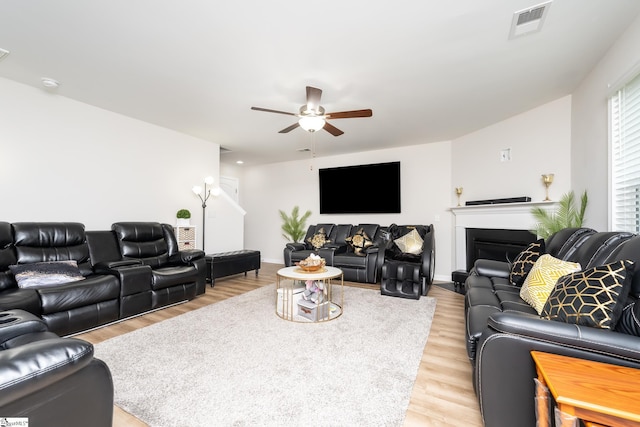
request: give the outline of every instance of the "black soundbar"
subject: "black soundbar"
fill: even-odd
[[[464,204],[467,206],[494,204],[519,203],[517,202],[530,202],[532,198],[525,196],[520,197],[506,198],[496,199],[492,199],[472,201],[468,201]]]

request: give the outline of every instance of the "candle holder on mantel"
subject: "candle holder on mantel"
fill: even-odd
[[[546,188],[546,197],[543,201],[552,201],[549,197],[549,187],[553,182],[554,178],[554,174],[543,174],[542,177],[543,182]]]
[[[459,207],[461,206],[460,201],[460,197],[463,191],[463,187],[456,187],[455,190],[456,194],[458,198],[458,202],[457,206]]]

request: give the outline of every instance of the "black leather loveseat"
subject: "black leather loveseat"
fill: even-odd
[[[611,316],[611,323],[598,327],[583,320],[557,320],[549,320],[545,311],[542,316],[520,297],[520,288],[510,282],[511,265],[494,261],[478,260],[466,283],[465,313],[468,354],[474,368],[473,379],[484,422],[488,426],[536,426],[534,380],[537,371],[529,352],[534,350],[632,367],[640,368],[640,303],[636,303],[640,293],[640,236],[619,232],[596,232],[588,228],[563,230],[550,237],[545,243],[546,252],[556,258],[580,263],[581,269],[597,280],[610,271],[612,265],[627,265],[624,276],[628,277],[616,301],[616,310],[623,309],[618,320]],[[557,280],[565,283],[570,278],[577,278],[576,282],[584,281],[577,272]],[[604,292],[599,295],[615,295]],[[552,307],[547,303],[545,309]]]
[[[0,311],[0,417],[4,420],[8,418],[20,418],[6,425],[28,425],[20,421],[28,421],[29,426],[50,426],[83,427],[87,426],[108,427],[112,426],[113,410],[113,385],[110,371],[104,362],[93,357],[93,346],[88,342],[73,338],[61,338],[49,331],[44,321],[29,313],[21,310]]]
[[[380,282],[382,269],[385,261],[400,258],[394,249],[393,239],[399,236],[391,234],[400,230],[407,230],[418,227],[421,231],[425,242],[425,252],[411,260],[420,264],[418,283],[430,284],[433,278],[434,238],[432,226],[398,226],[394,224],[387,226],[381,226],[377,224],[333,224],[327,223],[309,226],[303,241],[298,243],[288,243],[284,249],[284,262],[286,266],[291,266],[308,257],[311,253],[317,254],[326,260],[327,265],[339,268],[343,271],[345,280],[373,284]],[[426,278],[423,282],[422,277]]]
[[[191,299],[205,291],[206,266],[203,252],[198,250],[179,251],[173,231],[169,225],[151,222],[114,224],[113,230],[85,232],[84,224],[76,223],[33,222],[13,223],[0,222],[0,310],[22,309],[35,315],[44,321],[50,331],[62,336],[86,330],[176,302]]]

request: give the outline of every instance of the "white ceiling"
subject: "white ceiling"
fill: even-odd
[[[12,52],[0,62],[0,76],[40,88],[42,76],[61,81],[56,94],[215,142],[232,151],[221,156],[223,163],[243,159],[247,165],[310,157],[297,149],[314,147],[318,156],[450,140],[570,93],[640,12],[639,0],[554,0],[541,31],[510,40],[508,36],[514,12],[536,5],[544,0],[397,0],[326,0],[318,3],[289,0],[215,1],[211,0],[1,0],[0,47]],[[324,89],[322,104],[328,112],[372,108],[374,117],[334,120],[330,122],[346,133],[336,138],[324,131],[310,134],[299,128],[285,135],[277,132],[295,122],[295,117],[250,110],[251,105],[294,112],[304,103],[306,84]]]

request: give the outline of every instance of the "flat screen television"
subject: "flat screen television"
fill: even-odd
[[[319,182],[320,214],[383,213],[401,213],[401,185],[400,162],[383,163],[319,169]]]

